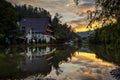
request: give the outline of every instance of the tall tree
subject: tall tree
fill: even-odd
[[[81,38],[75,33],[72,31],[71,27],[66,24],[67,23],[63,24],[62,24],[60,20],[62,17],[62,16],[57,13],[56,14],[54,18],[53,17],[52,24],[55,38],[58,39],[68,40],[72,40],[76,41],[74,40],[78,41],[78,39],[80,43],[81,42]]]
[[[23,4],[25,5],[19,5],[21,6],[16,5],[15,7],[17,14],[18,21],[19,20],[23,19],[21,18],[30,17],[38,17],[36,18],[41,17],[51,17],[50,13],[46,10],[42,8],[38,7],[32,7],[34,6]]]
[[[12,3],[10,3],[5,0],[0,0],[0,11],[1,9],[0,14],[0,38],[3,39],[3,37],[6,37],[4,36],[9,37],[15,35],[15,34],[17,31],[16,30],[18,29],[17,22],[16,13],[14,7],[10,4]]]

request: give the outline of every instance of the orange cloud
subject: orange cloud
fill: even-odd
[[[83,19],[84,20],[79,20],[68,22],[68,25],[71,25],[74,32],[82,32],[90,30],[87,28],[86,29],[87,25],[87,21]]]
[[[74,28],[73,31],[76,32],[85,32],[90,30],[90,29],[86,27],[87,25],[86,26],[78,27]]]
[[[78,7],[78,10],[76,11],[77,15],[86,14],[87,16],[87,12],[88,10],[93,11],[95,10],[95,5],[85,5],[87,6],[82,6]]]
[[[73,14],[72,15],[76,14],[76,12],[69,12],[69,14]]]

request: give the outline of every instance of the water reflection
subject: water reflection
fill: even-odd
[[[118,57],[119,59],[118,53],[111,54],[113,53],[108,53],[111,51],[107,51],[107,49],[101,46],[90,46],[90,48],[84,47],[73,46],[61,45],[57,46],[53,45],[55,46],[46,46],[42,47],[38,46],[33,47],[33,46],[17,46],[7,47],[1,47],[0,52],[0,79],[12,79],[10,80],[19,79],[30,80],[34,80],[38,79],[38,78],[42,80],[46,79],[51,80],[49,79],[56,80],[114,80],[114,78],[110,75],[110,71],[115,68],[116,65],[115,65],[112,63],[119,64],[119,62]],[[111,58],[114,59],[116,60],[111,60]],[[110,61],[108,62],[105,61]]]
[[[50,54],[56,51],[56,48],[54,48],[50,50],[50,47],[46,46],[47,47],[31,47],[33,48],[27,47],[27,48],[25,53],[26,57],[30,59],[31,61],[33,57],[35,57],[39,56],[37,57]]]
[[[8,77],[12,79],[15,77],[19,78],[17,77],[20,77],[18,75],[22,72],[20,71],[19,71],[18,67],[19,69],[19,65],[20,65],[24,62],[25,58],[24,55],[20,55],[22,54],[20,53],[24,51],[24,47],[23,49],[22,47],[18,49],[19,48],[11,47],[6,47],[8,48],[2,47],[0,50],[0,79],[7,79]],[[18,54],[19,53],[21,54]]]
[[[104,59],[102,60],[107,61],[115,64],[117,65],[115,66],[120,65],[120,49],[112,47],[112,49],[110,46],[102,45],[96,45],[98,46],[94,45],[90,45],[90,49],[95,53],[97,58]],[[120,67],[117,67],[117,68],[110,71],[111,72],[111,76],[112,75],[118,80],[120,80],[120,76],[119,78],[120,74]]]
[[[55,71],[52,71],[49,75],[53,77],[57,80],[65,80],[63,79],[68,80],[114,80],[110,74],[109,72],[113,69],[114,66],[115,68],[115,65],[108,62],[106,62],[100,59],[97,59],[95,54],[86,52],[78,52],[78,51],[73,54],[74,55],[69,63],[62,63],[60,66],[63,71],[63,73],[58,76],[53,72]]]
[[[0,50],[0,79],[12,79],[10,80],[17,79],[23,79],[29,76],[30,77],[31,75],[34,76],[34,79],[38,77],[40,78],[47,75],[51,72],[52,69],[55,69],[55,72],[58,76],[61,72],[62,74],[62,71],[59,66],[62,62],[66,62],[70,60],[73,54],[77,49],[77,48],[71,46],[67,46],[66,45],[62,46],[52,46],[48,47],[50,46],[40,47],[27,47],[23,46],[15,47],[17,46],[4,48],[2,47]]]
[[[104,59],[102,60],[108,61],[115,64],[120,65],[120,49],[113,48],[113,49],[110,48],[104,45],[96,45],[98,46],[94,45],[90,45],[90,49],[98,56],[95,57],[99,58]]]

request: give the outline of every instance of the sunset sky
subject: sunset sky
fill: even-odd
[[[78,6],[75,5],[74,0],[6,0],[14,4],[16,4],[20,5],[25,4],[39,7],[43,8],[50,12],[53,17],[55,14],[56,13],[58,13],[62,15],[64,17],[61,19],[63,23],[65,22],[72,26],[72,28],[76,29],[76,31],[86,31],[86,27],[87,19],[86,20],[87,14],[87,10],[92,10],[92,12],[95,8],[94,3],[96,2],[93,0],[79,0],[79,2]]]

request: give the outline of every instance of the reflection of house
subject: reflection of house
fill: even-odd
[[[38,57],[40,58],[35,58],[32,60],[27,61],[26,63],[21,65],[20,67],[21,71],[25,73],[34,74],[41,73],[45,75],[45,74],[50,73],[51,69],[51,67],[48,62],[44,57]]]
[[[51,36],[53,32],[52,31],[51,23],[50,18],[26,18],[22,19],[19,23],[20,29],[24,31],[25,33],[25,38],[27,39],[27,43],[33,42],[37,41],[36,42],[42,41],[46,41],[47,43],[51,41],[49,40],[54,37]]]
[[[35,57],[40,57],[41,56],[50,54],[54,52],[55,51],[56,51],[55,47],[54,49],[50,49],[50,47],[42,48],[43,49],[38,48],[34,48],[30,49],[28,46],[26,53],[24,54],[26,54],[26,58],[28,58],[28,60],[31,60]]]
[[[37,73],[35,74],[40,73],[44,75],[47,75],[49,72],[50,74],[50,72],[52,68],[52,67],[49,63],[48,59],[43,56],[44,55],[46,55],[54,52],[56,49],[50,49],[50,47],[41,48],[35,47],[37,48],[30,48],[28,47],[25,52],[26,60],[26,62],[20,66],[21,71],[25,73],[33,74]]]

